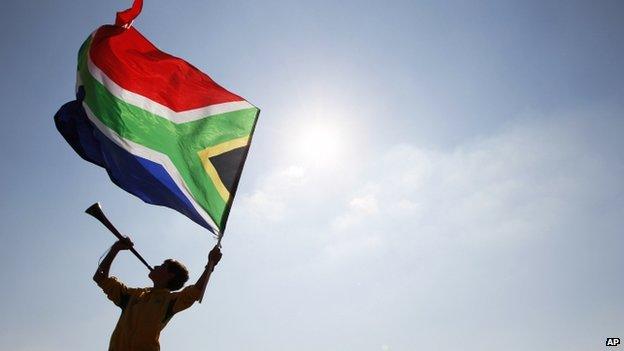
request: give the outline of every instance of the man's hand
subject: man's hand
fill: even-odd
[[[218,246],[216,246],[210,251],[209,256],[209,260],[208,265],[213,267],[216,266],[222,257],[222,254]]]
[[[118,252],[124,250],[128,250],[133,247],[133,244],[129,237],[124,237],[123,239],[119,240],[113,244],[111,248],[102,261],[99,265],[93,277],[94,281],[99,284],[105,279],[109,277],[109,271],[112,263],[116,256]]]
[[[117,251],[128,250],[133,247],[133,243],[130,238],[126,236],[122,239],[119,240],[112,245],[111,250],[112,251]]]

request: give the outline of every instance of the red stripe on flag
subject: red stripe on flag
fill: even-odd
[[[222,88],[208,76],[184,60],[162,52],[151,43],[133,27],[127,29],[120,27],[107,25],[99,28],[94,35],[90,50],[90,56],[93,63],[118,85],[125,89],[148,98],[178,112],[226,102],[243,101],[244,99]]]

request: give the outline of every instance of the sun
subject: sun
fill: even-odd
[[[345,136],[343,130],[337,124],[328,122],[316,122],[301,126],[295,136],[293,150],[298,161],[306,166],[319,167],[335,165],[341,161],[344,155],[345,143]]]

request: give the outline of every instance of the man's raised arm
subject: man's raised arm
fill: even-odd
[[[194,286],[201,290],[201,296],[202,296],[208,282],[211,274],[215,267],[221,259],[222,254],[219,248],[216,246],[209,252],[209,260],[201,276],[200,276]]]
[[[119,240],[113,244],[111,248],[105,257],[99,265],[93,277],[93,279],[96,283],[100,284],[102,280],[108,278],[110,269],[112,263],[119,251],[124,250],[130,249],[133,245],[132,241],[127,237],[123,240]]]

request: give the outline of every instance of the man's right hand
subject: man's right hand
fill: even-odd
[[[111,250],[119,251],[132,249],[131,248],[133,247],[133,243],[130,238],[126,236],[122,239],[119,240],[113,244]]]
[[[128,250],[133,247],[133,244],[129,237],[125,237],[119,240],[114,243],[104,259],[100,263],[93,277],[94,281],[100,285],[103,281],[103,280],[109,277],[109,273],[110,267],[118,252],[124,250]]]

